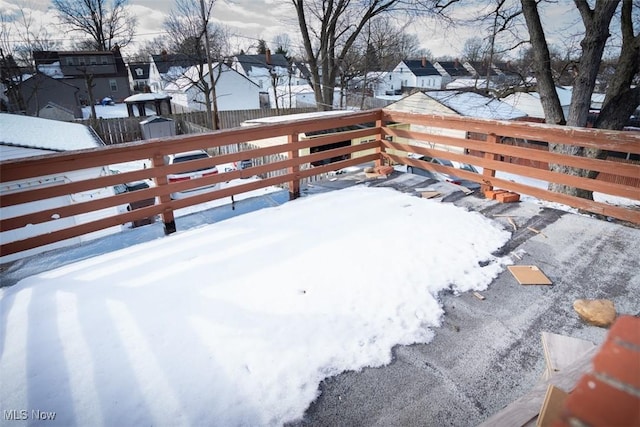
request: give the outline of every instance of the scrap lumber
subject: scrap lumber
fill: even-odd
[[[532,227],[529,227],[528,225],[527,229],[537,234],[539,234],[546,238],[548,237],[543,233],[543,232]]]
[[[486,299],[483,295],[478,292],[473,292],[473,295],[480,300],[484,300]]]
[[[544,399],[536,425],[538,427],[550,427],[557,420],[561,413],[565,399],[569,394],[552,384],[549,384]]]
[[[541,338],[546,365],[546,379],[550,378],[558,372],[570,366],[584,354],[596,345],[589,341],[577,338],[557,334],[548,332],[541,332]]]
[[[442,196],[442,193],[437,191],[425,191],[421,193],[421,197],[427,199],[436,198]]]
[[[511,217],[508,217],[508,221],[512,226],[515,232],[517,230],[517,226],[516,224]]]
[[[591,367],[591,361],[597,352],[598,347],[594,347],[589,350],[573,364],[562,371],[559,372],[546,382],[540,383],[533,388],[530,392],[512,402],[503,409],[480,424],[481,427],[505,427],[522,426],[528,423],[538,415],[546,393],[548,384],[552,384],[561,389],[568,392],[573,390],[583,374],[590,371]]]
[[[536,266],[532,265],[517,265],[515,266],[508,266],[507,268],[518,282],[519,284],[524,285],[551,285],[552,283],[550,279]]]

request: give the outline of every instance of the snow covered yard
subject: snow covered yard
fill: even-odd
[[[24,279],[15,286],[0,289],[0,400],[4,409],[56,412],[55,420],[46,425],[277,425],[300,418],[317,395],[321,379],[341,372],[389,363],[393,345],[430,342],[443,314],[436,295],[443,290],[483,290],[508,262],[491,255],[510,238],[508,231],[481,215],[453,206],[411,196],[389,189],[360,186],[319,194],[85,260]]]

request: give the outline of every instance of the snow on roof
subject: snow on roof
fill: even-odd
[[[50,77],[55,78],[63,78],[64,74],[62,71],[60,62],[57,61],[50,64],[42,64],[38,65],[38,70],[44,74]]]
[[[2,113],[0,117],[0,145],[18,146],[58,152],[99,147],[105,145],[88,126],[79,124],[19,115],[7,114]]]
[[[528,116],[536,118],[544,118],[545,116],[540,99],[540,95],[536,92],[517,92],[502,99],[502,101],[520,110],[525,112]],[[561,106],[564,107],[568,107],[571,102],[571,90],[566,88],[556,87]]]
[[[443,104],[463,116],[478,118],[501,120],[512,120],[518,118],[525,117],[527,114],[508,104],[496,99],[487,97],[474,92],[442,91],[427,91],[425,94]]]
[[[129,102],[131,103],[141,101],[151,101],[158,100],[171,99],[171,96],[165,93],[139,93],[141,94],[136,94],[128,97],[124,99],[125,103]]]

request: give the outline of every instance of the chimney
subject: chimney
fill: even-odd
[[[427,63],[426,56],[425,58],[423,55],[421,64],[422,68],[425,68],[426,66],[426,61]]]
[[[271,65],[271,54],[270,49],[266,49],[265,54],[265,61],[267,65]]]
[[[458,69],[460,65],[459,60],[457,57],[454,62],[454,65],[455,69]]]

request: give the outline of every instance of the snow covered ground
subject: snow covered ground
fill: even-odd
[[[430,342],[443,314],[436,295],[445,288],[460,291],[485,289],[508,261],[491,255],[509,239],[509,232],[478,213],[381,188],[356,187],[319,194],[130,247],[31,276],[12,287],[0,289],[0,400],[4,409],[25,410],[31,423],[35,410],[57,413],[46,425],[205,425],[209,426],[276,425],[300,418],[317,395],[321,379],[341,372],[389,363],[393,345]]]

